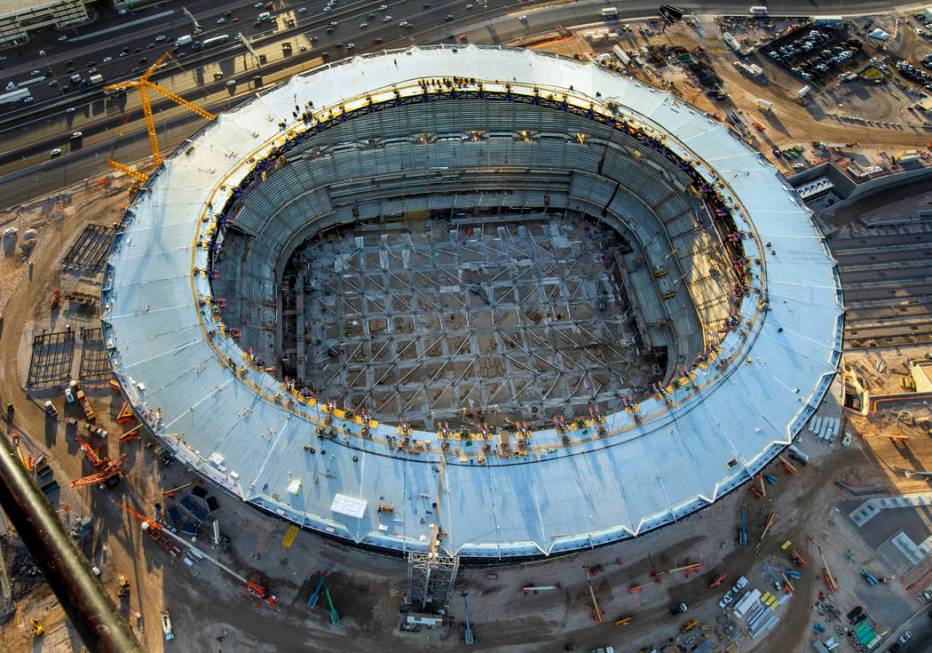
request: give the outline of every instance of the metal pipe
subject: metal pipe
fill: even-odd
[[[57,516],[27,474],[14,453],[10,451],[8,440],[0,448],[0,504],[46,579],[88,649],[97,653],[144,653],[142,648],[97,579],[90,572],[88,564],[64,530]]]

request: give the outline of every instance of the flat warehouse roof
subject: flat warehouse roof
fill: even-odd
[[[110,258],[104,289],[102,322],[114,369],[136,411],[181,460],[240,498],[301,525],[357,543],[396,551],[425,550],[438,512],[447,551],[470,557],[521,557],[559,553],[624,539],[667,524],[707,505],[749,479],[787,445],[817,407],[835,371],[840,354],[843,310],[835,265],[806,207],[768,162],[718,122],[667,93],[592,64],[523,50],[471,46],[418,48],[353,59],[302,74],[220,116],[175,152],[132,202]],[[480,455],[482,442],[374,423],[298,396],[250,360],[215,314],[209,278],[211,239],[223,231],[223,206],[244,180],[261,177],[252,167],[327,117],[423,94],[418,81],[443,79],[486,92],[560,97],[565,109],[628,121],[689,163],[728,204],[745,247],[750,288],[733,315],[735,327],[723,335],[714,359],[697,367],[666,393],[604,418],[605,437],[594,436],[598,424],[584,421],[562,434],[551,428],[528,434],[526,455]],[[294,116],[312,99],[315,120],[307,124]],[[318,439],[318,429],[333,429],[333,438]]]

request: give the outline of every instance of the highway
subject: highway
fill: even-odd
[[[31,51],[41,46],[45,54],[37,65],[35,53],[8,54],[3,79],[23,80],[34,69],[62,81],[52,88],[44,81],[34,86],[37,100],[33,105],[1,108],[0,126],[4,147],[0,153],[0,206],[7,207],[108,170],[106,159],[112,156],[126,162],[140,160],[149,153],[138,97],[133,92],[121,102],[106,101],[100,88],[61,94],[62,82],[67,82],[68,62],[85,75],[91,61],[108,83],[134,77],[164,48],[170,47],[177,36],[191,32],[192,23],[174,4],[155,7],[114,22],[86,26],[64,43],[32,44]],[[463,0],[340,0],[331,12],[323,12],[325,0],[296,3],[275,3],[275,27],[254,21],[258,11],[252,4],[196,2],[186,4],[205,30],[198,38],[242,32],[269,61],[261,70],[263,87],[320,63],[367,51],[421,43],[456,42],[462,37],[473,43],[503,43],[519,37],[549,32],[556,26],[601,23],[600,10],[607,6],[617,6],[622,20],[654,15],[659,3],[636,0],[615,4],[594,0],[540,5],[508,0],[473,0],[474,6]],[[240,43],[197,53],[183,47],[176,52],[180,66],[166,66],[152,79],[213,112],[224,111],[255,92],[256,63]],[[768,3],[773,15],[806,15],[844,12],[850,14],[887,11],[904,3],[875,0],[857,2],[776,0]],[[169,151],[202,124],[201,119],[161,98],[153,98],[162,148]],[[676,6],[705,13],[745,15],[752,2],[723,0],[715,3],[678,2]],[[286,40],[294,46],[293,55],[285,58],[280,45]],[[52,147],[64,150],[61,157],[49,160]],[[131,50],[129,55],[120,58],[121,45]],[[410,21],[412,28],[398,27],[400,21]],[[80,131],[84,136],[71,140],[70,134]],[[528,17],[524,22],[517,20],[521,11]],[[234,86],[226,86],[232,77],[237,80]],[[118,27],[133,22],[127,30]]]

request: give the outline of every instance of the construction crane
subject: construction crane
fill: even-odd
[[[147,181],[148,177],[134,168],[120,163],[112,159],[108,159],[108,164],[115,169],[126,174],[141,184],[143,184]]]
[[[77,479],[71,480],[71,487],[75,489],[93,485],[106,483],[111,487],[113,479],[118,479],[128,455],[124,453],[120,455],[118,459],[114,461],[105,458],[105,465],[97,472],[87,476]]]
[[[777,513],[773,512],[768,515],[766,520],[765,525],[758,542],[754,548],[753,551],[755,555],[758,555],[760,551],[763,542],[770,529],[773,525],[777,517]]]
[[[701,562],[689,562],[677,567],[666,570],[666,575],[671,575],[677,572],[683,571],[687,576],[691,573],[698,572],[703,566]]]
[[[112,484],[113,479],[117,479],[127,458],[125,453],[120,455],[114,462],[107,457],[101,457],[81,436],[75,435],[75,440],[95,469],[94,473],[71,481],[71,487],[75,489],[92,485],[105,483]]]
[[[729,572],[726,571],[712,579],[709,584],[709,588],[714,588],[719,586],[729,577]]]
[[[272,608],[278,604],[278,598],[270,592],[266,586],[260,583],[257,575],[248,579],[195,546],[191,543],[167,529],[159,522],[151,519],[133,509],[124,503],[120,503],[123,511],[141,521],[143,530],[158,532],[167,535],[192,551],[196,559],[206,559],[225,572],[244,584],[243,593],[248,593],[259,598]]]
[[[171,56],[169,51],[165,51],[137,80],[131,80],[106,86],[104,90],[113,91],[132,89],[139,89],[153,160],[156,166],[162,165],[163,159],[157,138],[155,123],[148,91],[151,90],[169,99],[207,120],[214,120],[216,116],[150,80],[155,71]],[[128,166],[115,167],[123,172],[127,172]]]
[[[316,605],[320,596],[324,596],[328,604],[330,620],[333,625],[339,624],[340,619],[329,592],[329,588],[326,585],[326,578],[331,568],[329,567],[322,572],[318,583],[314,591],[311,595],[307,604],[308,608],[314,608]]]
[[[818,546],[818,551],[823,564],[823,578],[829,591],[833,592],[833,593],[838,591],[838,587],[836,581],[831,573],[823,552],[820,546]]]

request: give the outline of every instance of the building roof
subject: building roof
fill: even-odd
[[[471,46],[455,48],[439,46],[353,59],[303,74],[223,115],[177,150],[132,203],[107,270],[102,320],[114,368],[138,414],[181,459],[236,496],[304,526],[359,543],[396,550],[426,550],[442,467],[446,480],[439,507],[448,551],[470,557],[530,556],[563,552],[627,538],[677,520],[707,505],[750,478],[789,443],[816,408],[834,375],[841,348],[843,310],[834,263],[804,204],[764,158],[730,133],[727,127],[661,91],[588,63],[528,51]],[[641,402],[638,421],[626,411],[606,417],[607,438],[575,437],[573,446],[563,447],[553,429],[533,433],[534,452],[526,458],[491,459],[484,465],[448,458],[442,466],[436,453],[396,450],[384,442],[401,436],[394,425],[378,424],[368,438],[359,437],[360,424],[335,416],[338,438],[320,444],[313,433],[325,416],[320,406],[286,406],[288,394],[272,376],[251,368],[238,376],[243,351],[218,329],[205,298],[209,296],[207,247],[197,245],[233,187],[250,172],[251,161],[281,142],[280,121],[295,129],[294,104],[312,98],[316,108],[350,105],[352,99],[389,90],[399,80],[445,77],[484,79],[492,87],[496,78],[567,90],[594,103],[611,101],[629,118],[666,136],[667,146],[693,161],[706,177],[726,183],[721,190],[739,208],[738,226],[758,235],[745,241],[761,264],[751,268],[759,294],[745,298],[739,310],[748,328],[729,333],[720,345],[720,359],[732,361],[722,369],[712,365],[697,369],[687,388]],[[436,434],[413,432],[411,438],[440,449]]]
[[[0,0],[0,18],[22,14],[37,9],[52,7],[59,4],[63,4],[65,0]]]

